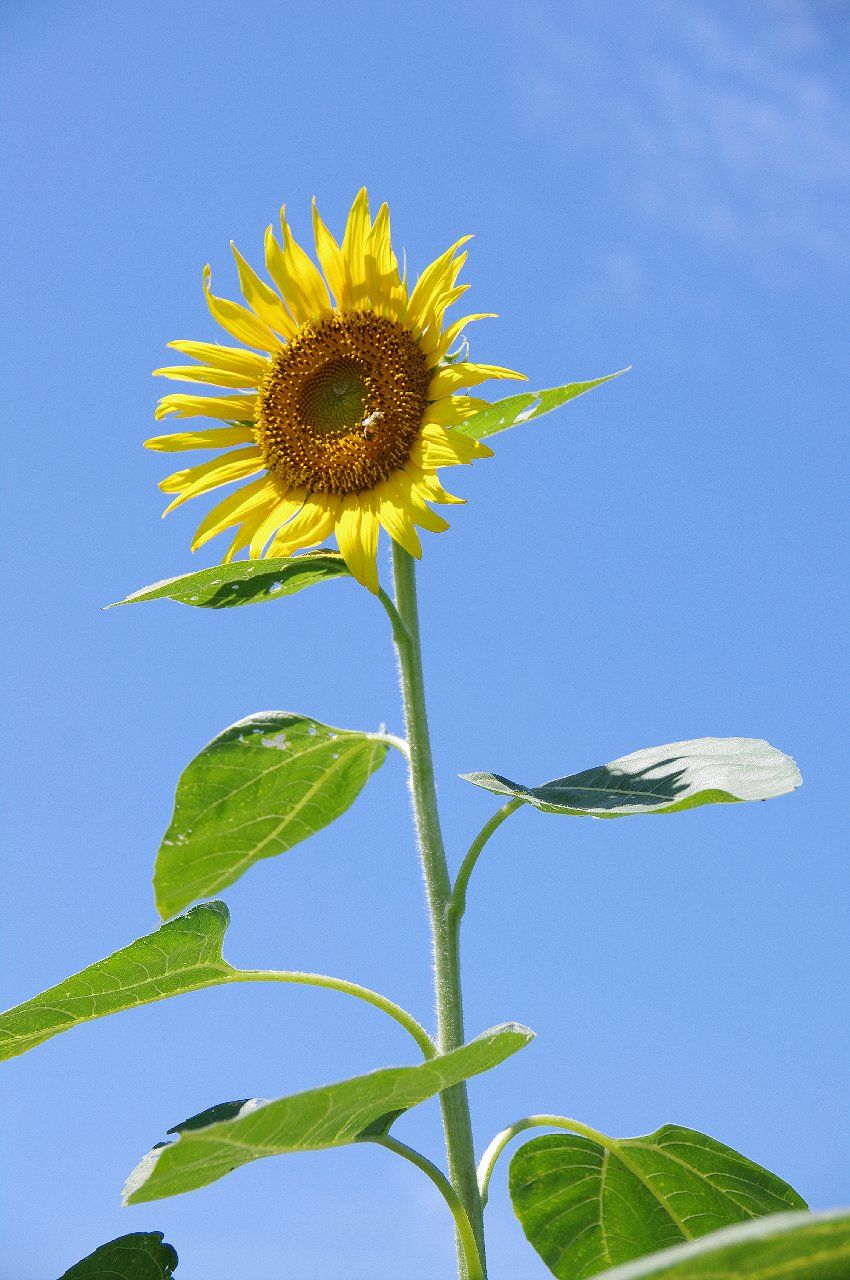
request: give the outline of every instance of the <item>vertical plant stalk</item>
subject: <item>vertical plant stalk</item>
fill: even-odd
[[[448,1052],[462,1045],[464,1038],[458,931],[451,918],[451,885],[439,819],[426,710],[415,577],[415,560],[394,541],[392,546],[396,609],[401,626],[393,625],[410,756],[409,776],[417,834],[432,930],[437,1022],[437,1044],[439,1052]],[[482,1277],[486,1280],[482,1207],[477,1181],[474,1147],[466,1084],[458,1084],[440,1094],[450,1179],[469,1217],[480,1256]],[[461,1280],[468,1280],[470,1273],[463,1241],[458,1237],[458,1263]]]

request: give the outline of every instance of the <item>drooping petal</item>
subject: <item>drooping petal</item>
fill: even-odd
[[[339,507],[339,500],[335,495],[325,494],[317,494],[310,496],[304,494],[302,504],[298,512],[280,531],[272,541],[267,551],[267,557],[286,557],[299,550],[320,544],[333,532],[336,515]]]
[[[247,515],[238,529],[223,559],[223,563],[229,563],[241,551],[248,547],[256,529],[265,518],[265,509],[260,507]]]
[[[444,427],[433,424],[426,424],[422,429],[419,439],[413,445],[410,455],[412,461],[426,470],[433,470],[439,467],[452,466],[471,462],[476,458],[493,457],[492,451],[487,445]]]
[[[160,420],[172,414],[180,418],[199,416],[242,422],[253,420],[256,395],[225,397],[210,397],[175,393],[171,393],[160,399],[155,412],[156,419]]]
[[[233,348],[219,344],[184,340],[173,340],[166,345],[191,358],[215,368],[242,374],[253,379],[252,385],[256,386],[268,367],[268,359],[253,352],[240,348]]]
[[[152,437],[144,442],[144,447],[159,452],[180,452],[203,449],[213,449],[224,448],[234,445],[255,444],[255,434],[251,427],[239,425],[220,428],[214,428],[193,432],[184,432]]]
[[[421,558],[422,551],[420,541],[408,509],[397,497],[394,485],[384,481],[374,492],[378,520],[389,536],[415,558]]]
[[[235,258],[242,292],[249,306],[264,323],[288,338],[294,335],[297,326],[287,310],[280,296],[263,281],[237,250],[235,245],[231,240],[231,248]]]
[[[459,337],[466,325],[487,318],[497,318],[496,313],[477,313],[461,317],[441,332],[431,331],[423,337],[419,345],[428,358],[428,364],[432,366],[438,363],[445,357]]]
[[[435,400],[466,388],[474,386],[491,379],[508,379],[527,380],[526,375],[516,371],[493,365],[464,362],[459,362],[443,366],[433,375],[429,388],[429,397]]]
[[[265,518],[256,528],[250,542],[249,555],[251,559],[261,558],[265,547],[273,535],[302,509],[304,499],[302,491],[296,490],[292,493],[281,495],[268,512]]]
[[[203,279],[203,287],[209,309],[214,319],[232,336],[250,346],[266,352],[272,352],[280,346],[280,342],[271,329],[246,308],[237,303],[212,295],[210,288],[211,269],[209,264],[204,268]]]
[[[434,472],[424,471],[409,461],[404,469],[417,483],[419,491],[428,501],[448,505],[465,505],[466,500],[448,492],[442,485]]]
[[[428,531],[438,533],[446,531],[451,525],[444,518],[431,510],[426,502],[425,495],[420,493],[416,481],[409,475],[404,472],[398,472],[391,478],[397,499],[406,508],[415,524]]]
[[[251,476],[265,468],[260,450],[256,448],[247,448],[230,452],[220,457],[173,474],[160,482],[159,487],[165,493],[178,492],[178,497],[174,499],[163,514],[165,515],[191,498],[225,484]]]
[[[278,491],[273,481],[265,475],[230,494],[210,510],[196,530],[190,548],[194,552],[223,531],[240,523],[249,515],[255,512],[265,513],[278,496]]]
[[[347,494],[341,501],[336,523],[336,536],[340,551],[352,575],[372,593],[377,594],[379,586],[376,560],[379,526],[373,503],[368,494]]]

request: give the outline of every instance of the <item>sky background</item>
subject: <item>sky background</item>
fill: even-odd
[[[847,5],[819,0],[433,3],[7,0],[3,7],[5,357],[6,836],[4,997],[14,1004],[157,926],[149,878],[180,770],[214,734],[248,712],[283,707],[350,728],[401,727],[386,621],[367,593],[344,581],[265,607],[209,613],[162,602],[103,614],[100,607],[145,583],[214,561],[187,551],[200,506],[161,521],[163,458],[145,452],[167,339],[217,337],[200,290],[205,261],[221,294],[235,288],[229,239],[258,264],[263,231],[284,201],[303,235],[312,195],[337,231],[358,186],[391,203],[395,237],[415,272],[458,236],[472,230],[469,309],[501,313],[475,332],[474,357],[523,368],[537,388],[635,366],[630,374],[546,419],[496,438],[496,458],[451,477],[470,505],[454,509],[451,534],[427,538],[419,582],[439,789],[453,866],[495,804],[455,775],[483,768],[534,784],[647,746],[702,735],[764,736],[799,760],[804,789],[776,802],[598,824],[522,811],[500,830],[475,874],[463,937],[468,1033],[514,1018],[537,1030],[535,1045],[471,1087],[477,1146],[529,1111],[561,1111],[620,1137],[675,1122],[707,1131],[785,1176],[816,1208],[850,1203],[846,806],[846,344],[850,178]],[[331,993],[260,986],[207,991],[94,1023],[5,1066],[3,1280],[51,1280],[98,1244],[130,1230],[162,1229],[180,1252],[179,1280],[430,1279],[451,1274],[453,1246],[446,1208],[420,1173],[380,1149],[351,1149],[258,1162],[198,1194],[121,1210],[123,1177],[170,1125],[224,1098],[279,1095],[414,1057],[402,1031],[373,1011]],[[428,942],[401,762],[393,755],[344,819],[289,854],[256,867],[225,894],[234,917],[225,953],[234,964],[326,970],[376,987],[429,1018]],[[506,1198],[506,1160],[497,1170],[489,1215],[491,1280],[538,1280],[548,1273],[525,1241]],[[404,1118],[397,1134],[442,1159],[435,1104]]]

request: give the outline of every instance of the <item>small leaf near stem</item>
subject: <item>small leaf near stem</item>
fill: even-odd
[[[457,1193],[442,1171],[418,1151],[385,1134],[369,1140],[403,1157],[427,1175],[443,1196],[453,1216],[458,1237],[464,1252],[469,1280],[485,1280],[477,1244],[470,1220]]]

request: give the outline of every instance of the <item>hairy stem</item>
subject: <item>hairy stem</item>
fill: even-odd
[[[439,820],[425,701],[415,577],[415,561],[394,541],[392,545],[395,589],[394,632],[410,756],[409,780],[432,932],[437,1014],[437,1046],[441,1053],[460,1047],[464,1039],[458,934],[450,919],[451,886]],[[476,1174],[474,1148],[466,1085],[462,1082],[440,1094],[450,1178],[470,1220],[477,1244],[482,1276],[486,1277],[482,1213]],[[458,1263],[461,1280],[471,1280],[464,1249],[458,1238]]]
[[[369,1139],[405,1158],[428,1176],[443,1196],[454,1218],[458,1242],[463,1251],[468,1280],[485,1280],[476,1239],[467,1213],[457,1193],[442,1171],[420,1153],[414,1149],[389,1136]]]

